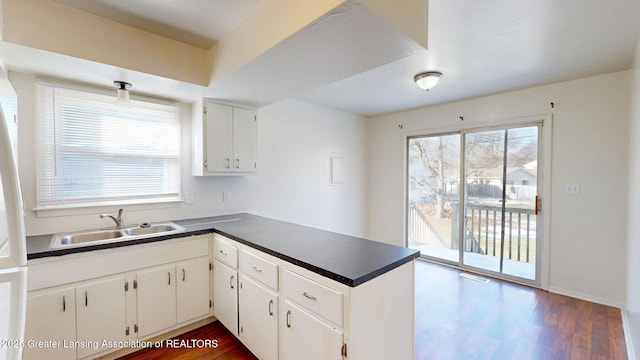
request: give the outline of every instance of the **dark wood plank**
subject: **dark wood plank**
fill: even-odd
[[[256,360],[257,358],[234,336],[222,325],[218,321],[207,325],[173,338],[179,340],[187,340],[189,345],[191,340],[217,340],[217,348],[202,346],[203,347],[195,346],[191,348],[173,348],[165,346],[158,348],[152,348],[144,349],[120,358],[120,360],[198,360],[202,359],[213,360]]]
[[[456,269],[418,260],[416,267],[416,282],[415,359],[562,359],[627,359],[620,309],[614,308],[491,278],[489,283],[483,283],[459,277],[460,271]]]

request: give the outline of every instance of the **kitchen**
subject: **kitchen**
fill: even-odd
[[[625,118],[625,101],[616,100],[616,95],[624,96],[630,77],[623,65],[579,82],[527,90],[519,93],[458,104],[409,113],[368,118],[354,113],[335,110],[298,99],[286,99],[260,108],[258,125],[259,163],[257,176],[227,177],[191,177],[191,123],[199,114],[200,104],[182,105],[182,190],[194,194],[194,203],[163,208],[147,205],[127,206],[125,212],[125,220],[131,224],[247,212],[346,234],[403,245],[402,195],[401,183],[402,159],[395,155],[401,151],[399,124],[417,129],[426,127],[416,118],[432,115],[458,118],[460,111],[465,112],[465,121],[485,122],[493,116],[508,118],[551,111],[547,104],[554,99],[558,105],[554,125],[559,129],[554,138],[563,141],[571,138],[568,122],[563,122],[563,117],[586,116],[582,104],[591,100],[601,111],[616,119]],[[182,58],[160,58],[143,46],[132,46],[136,51],[117,51],[122,44],[100,39],[108,48],[98,49],[72,29],[59,28],[64,24],[106,22],[100,28],[112,28],[124,31],[122,26],[51,2],[37,2],[43,8],[22,6],[17,2],[5,1],[3,57],[8,65],[12,54],[23,63],[14,60],[10,67],[38,67],[45,62],[50,69],[48,76],[85,82],[105,87],[115,80],[129,80],[133,85],[131,92],[154,93],[153,88],[167,87],[167,92],[157,95],[186,101],[189,92],[199,98],[220,98],[219,94],[234,93],[233,85],[223,83],[219,93],[207,88],[205,64],[195,63],[204,52],[189,47]],[[562,265],[569,243],[555,243],[557,254],[552,260],[550,286],[621,307],[625,302],[625,275],[626,221],[611,217],[605,220],[612,224],[614,244],[602,253],[589,229],[578,230],[586,241],[585,259],[605,258],[590,268],[581,262]],[[21,181],[25,206],[25,223],[28,235],[47,234],[105,227],[109,224],[98,216],[102,213],[113,213],[117,207],[91,211],[66,210],[49,217],[46,210],[36,215],[36,177],[23,175]],[[36,130],[35,97],[33,91],[34,77],[24,70],[9,72],[9,78],[18,96],[20,127]],[[603,179],[592,187],[625,187],[627,150],[625,141],[609,140],[592,151],[599,154],[604,147],[621,160],[612,164],[613,185]],[[20,174],[36,174],[36,136],[28,131],[20,134],[18,153]],[[565,237],[575,223],[568,214],[577,203],[570,199],[559,201],[552,238]],[[554,167],[554,188],[560,188],[573,177],[585,178],[587,174],[561,173],[570,155],[555,143],[559,169]],[[338,186],[329,186],[330,158],[336,154],[344,156],[344,183]],[[585,207],[597,203],[614,208],[627,202],[620,193],[609,199],[595,197],[586,191],[578,200],[587,199]],[[565,114],[573,99],[566,96],[585,93],[588,100],[579,99],[580,104]],[[594,132],[603,132],[606,126],[592,120],[588,129]],[[65,48],[61,39],[75,38],[78,48]],[[17,24],[19,18],[33,19],[32,31],[23,30],[28,24]],[[513,97],[522,110],[504,107]],[[595,279],[596,288],[591,288],[578,278]],[[133,44],[140,34],[132,30],[126,33]],[[468,113],[487,111],[482,119],[475,119]],[[625,125],[617,128],[612,135],[626,135]],[[56,22],[46,17],[53,11],[60,12]],[[411,78],[418,69],[411,69],[408,84],[415,87]],[[437,97],[436,88],[426,95]],[[7,10],[15,11],[15,16],[6,16]],[[398,175],[386,176],[383,172],[394,172]],[[157,58],[153,63],[140,59]],[[585,142],[574,141],[581,149]],[[225,101],[235,100],[231,94]],[[369,158],[380,159],[378,164]],[[226,193],[231,201],[224,201]]]

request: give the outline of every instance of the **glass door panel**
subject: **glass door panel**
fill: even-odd
[[[536,282],[536,221],[535,206],[537,194],[538,125],[518,128],[464,133],[465,164],[463,226],[464,245],[462,255],[462,262],[465,266],[518,278],[531,282]]]
[[[410,138],[408,145],[408,174],[407,243],[408,247],[419,250],[423,256],[459,264],[459,239],[458,210],[460,182],[460,134],[450,134],[434,136]]]

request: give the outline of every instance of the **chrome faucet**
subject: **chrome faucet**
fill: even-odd
[[[122,208],[118,210],[118,214],[117,217],[112,216],[114,215],[106,214],[101,214],[100,217],[101,218],[109,217],[110,218],[116,223],[116,228],[118,229],[122,229],[123,227],[123,220],[122,216],[123,212],[123,209]]]

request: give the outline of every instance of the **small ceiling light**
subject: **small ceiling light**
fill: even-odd
[[[442,72],[432,71],[428,71],[430,72],[425,72],[418,74],[414,76],[414,80],[418,87],[427,91],[436,86],[442,76]]]
[[[117,97],[116,102],[120,104],[125,104],[129,103],[130,98],[129,97],[129,93],[128,89],[132,87],[132,84],[122,81],[114,81],[114,84],[117,88]]]

